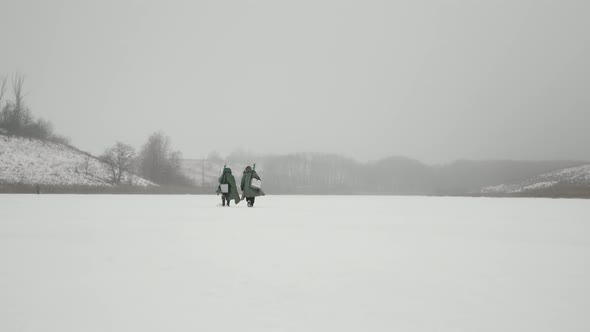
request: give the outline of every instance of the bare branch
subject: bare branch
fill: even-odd
[[[13,82],[13,91],[15,98],[15,108],[19,113],[22,106],[22,102],[24,98],[23,92],[23,88],[25,77],[24,75],[20,73],[16,73],[13,77],[12,84]]]
[[[0,77],[0,109],[2,106],[2,100],[4,96],[6,90],[6,86],[8,77],[7,76],[4,76]]]
[[[112,183],[116,184],[120,184],[124,174],[125,173],[130,171],[132,167],[135,156],[135,150],[132,146],[119,142],[117,142],[114,146],[106,150],[101,159],[109,165],[112,175]]]

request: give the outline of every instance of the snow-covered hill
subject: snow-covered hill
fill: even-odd
[[[512,194],[523,193],[548,188],[562,184],[585,186],[590,186],[590,164],[563,169],[542,174],[536,177],[530,178],[519,182],[508,184],[502,184],[483,188],[481,192],[483,194]]]
[[[110,179],[110,171],[107,165],[94,157],[66,145],[26,138],[0,135],[0,183],[35,185],[60,185],[69,186],[73,185],[94,186],[111,186]],[[121,183],[143,186],[153,185],[153,183],[133,174],[125,173]]]

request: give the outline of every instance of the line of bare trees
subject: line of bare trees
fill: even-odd
[[[30,110],[26,105],[24,101],[27,94],[24,89],[25,76],[19,73],[15,73],[11,79],[11,84],[13,99],[5,99],[9,85],[8,76],[4,76],[0,75],[0,134],[20,136],[52,141],[65,144],[69,143],[68,139],[55,133],[51,122],[40,118],[36,120]]]
[[[171,186],[193,186],[192,182],[181,170],[182,155],[180,151],[174,151],[171,146],[171,139],[162,132],[156,132],[151,135],[138,153],[133,146],[120,142],[115,143],[115,145],[106,149],[100,159],[108,165],[111,171],[112,179],[113,184],[120,184],[124,173],[127,172],[135,173],[151,181],[160,185]]]
[[[160,185],[181,186],[192,186],[192,181],[182,173],[181,168],[182,153],[172,150],[170,138],[160,131],[151,135],[138,153],[133,146],[118,141],[111,147],[105,150],[100,159],[107,164],[111,172],[111,183],[120,184],[126,172],[137,174]],[[70,144],[68,139],[55,133],[51,122],[40,118],[36,119],[24,101],[27,94],[24,88],[25,78],[23,74],[17,73],[10,77],[0,74],[0,134],[32,138],[51,141],[63,144]],[[8,92],[12,92],[12,99],[7,98]]]
[[[300,153],[284,155],[252,155],[238,152],[229,155],[217,164],[220,169],[225,162],[231,165],[245,165],[244,161],[256,161],[260,168],[260,173],[267,194],[372,194],[387,195],[392,194],[415,195],[464,195],[478,193],[483,187],[522,180],[550,171],[579,165],[584,162],[572,161],[512,161],[508,160],[476,161],[463,160],[441,165],[428,165],[416,160],[399,156],[393,156],[370,162],[361,162],[334,154],[310,153]]]

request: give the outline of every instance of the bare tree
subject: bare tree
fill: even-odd
[[[149,137],[147,142],[143,147],[140,154],[140,165],[141,175],[148,179],[160,184],[166,183],[166,171],[168,164],[167,160],[170,149],[170,144],[169,139],[163,132],[156,132]]]
[[[183,174],[181,169],[182,155],[180,151],[172,151],[171,147],[170,138],[161,132],[156,132],[149,137],[147,142],[142,148],[140,154],[138,167],[141,175],[146,178],[156,183],[163,185],[192,185],[191,181],[187,176]]]
[[[12,91],[14,95],[14,100],[4,100],[7,89],[8,76],[0,76],[0,133],[53,141],[57,143],[67,144],[68,140],[61,136],[55,135],[51,122],[40,118],[35,119],[30,110],[25,104],[24,100],[27,94],[24,91],[25,76],[19,73],[12,75]]]
[[[31,125],[32,118],[29,109],[25,107],[23,100],[26,95],[23,91],[24,79],[24,75],[16,73],[12,79],[12,87],[15,99],[11,101],[6,102],[2,109],[0,125],[7,131],[12,134],[21,135],[26,134],[27,126]],[[6,78],[0,78],[0,93],[3,99],[6,89]]]
[[[3,105],[2,101],[4,97],[6,90],[7,76],[3,76],[1,77],[0,78],[0,134],[7,134],[8,132],[6,126],[7,120],[7,115],[8,113],[6,109]]]
[[[23,90],[24,83],[25,79],[24,75],[20,73],[16,73],[13,77],[12,83],[13,87],[14,101],[12,117],[13,115],[13,122],[17,127],[19,129],[27,125],[30,121],[30,115],[28,109],[24,105],[23,101],[26,95]]]
[[[114,146],[106,150],[103,155],[101,159],[108,164],[111,170],[112,179],[112,183],[116,184],[120,184],[123,174],[130,171],[132,167],[135,156],[136,155],[135,150],[132,146],[125,144],[121,142],[117,142]]]
[[[0,78],[0,111],[2,108],[2,100],[6,91],[7,76],[3,76],[1,77]]]
[[[15,99],[15,109],[20,110],[18,109],[22,109],[22,102],[25,96],[23,92],[23,87],[25,78],[24,75],[20,73],[16,73],[13,77],[13,91]]]

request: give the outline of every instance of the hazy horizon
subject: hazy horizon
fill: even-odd
[[[71,138],[73,145],[97,155],[117,140],[140,147],[152,132],[161,130],[171,137],[174,149],[182,151],[185,158],[201,158],[214,150],[224,155],[239,149],[261,154],[286,154],[300,152],[337,153],[363,162],[393,155],[406,156],[432,165],[461,159],[480,160],[590,160],[590,92],[590,2],[580,1],[439,1],[303,1],[284,3],[269,1],[215,1],[148,3],[137,1],[1,1],[4,14],[0,21],[0,75],[25,74],[26,103],[35,115],[52,121],[57,132]]]

